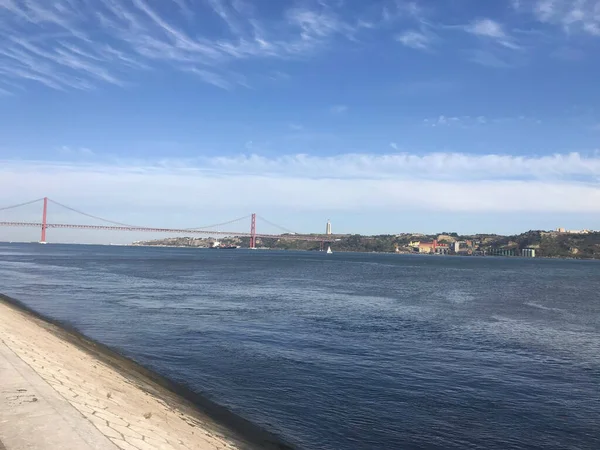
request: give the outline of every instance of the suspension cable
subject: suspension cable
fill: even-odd
[[[39,198],[41,199],[38,199],[30,201],[15,205],[4,207],[0,208],[0,212],[1,211],[7,210],[19,207],[24,206],[38,202],[43,200],[43,198]]]
[[[184,229],[187,231],[189,231],[204,230],[210,228],[216,228],[218,227],[227,225],[247,219],[251,217],[251,215],[246,215],[248,216],[241,217],[227,222],[200,227]]]
[[[140,227],[109,220],[93,215],[89,214],[62,204],[51,199],[48,200],[55,204],[73,212],[80,214],[84,216],[105,222],[115,225],[127,227],[132,228],[147,228],[145,227]]]
[[[290,234],[297,234],[297,233],[291,230],[276,224],[260,216],[257,216],[257,219],[258,218],[270,225],[283,231]]]
[[[135,226],[102,218],[76,209],[65,205],[51,199],[49,201],[68,210],[94,219],[109,223],[114,225],[123,226],[131,228],[149,228],[142,226]],[[184,231],[191,231],[202,230],[210,228],[214,228],[226,225],[246,219],[250,217],[250,215],[226,222],[202,227],[190,228],[184,229]]]

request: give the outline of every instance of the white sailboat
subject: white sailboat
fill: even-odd
[[[326,253],[328,254],[332,254],[333,253],[329,245]]]

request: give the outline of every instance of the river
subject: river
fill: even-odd
[[[509,258],[443,257],[400,255],[232,250],[212,250],[72,245],[0,244],[0,292],[20,300],[42,313],[76,327],[85,334],[120,351],[144,365],[186,385],[306,450],[361,449],[599,449],[600,445],[600,268],[599,262]]]

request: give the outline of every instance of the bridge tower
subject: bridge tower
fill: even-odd
[[[43,203],[43,213],[41,231],[41,238],[40,243],[46,243],[46,239],[47,219],[47,212],[48,198],[44,196]]]
[[[252,249],[256,248],[256,215],[254,212],[251,217],[251,222],[250,239],[250,243],[249,247]]]

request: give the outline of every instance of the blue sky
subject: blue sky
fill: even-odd
[[[46,196],[78,208],[130,224],[189,227],[238,217],[254,211],[297,231],[320,231],[329,217],[337,231],[372,233],[440,230],[513,232],[533,228],[600,228],[600,89],[596,86],[600,73],[600,0],[405,1],[401,0],[55,0],[0,0],[0,205]]]

